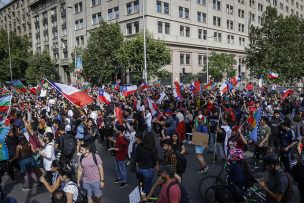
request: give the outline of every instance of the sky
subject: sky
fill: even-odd
[[[0,0],[0,7],[3,5],[5,5],[11,1],[9,0]]]

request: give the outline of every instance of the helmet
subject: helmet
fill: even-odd
[[[271,153],[267,155],[266,155],[263,160],[264,164],[275,164],[275,165],[280,163],[279,158],[279,156],[275,153]]]
[[[234,149],[230,150],[230,151],[228,159],[231,160],[241,160],[245,158],[245,154],[244,154],[243,150],[239,149]]]

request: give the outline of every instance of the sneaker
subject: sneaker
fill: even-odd
[[[130,165],[130,161],[128,161],[127,160],[126,165]]]
[[[23,186],[25,187],[22,187],[22,191],[30,191],[32,189],[28,187]]]
[[[201,173],[202,174],[207,172],[208,170],[208,166],[206,165],[205,167],[201,169],[198,173]]]
[[[189,141],[188,140],[188,144],[191,144],[193,142]]]
[[[119,188],[123,188],[127,186],[129,184],[122,182],[119,187]]]
[[[123,180],[116,179],[116,180],[112,182],[114,183],[121,183],[122,181]]]

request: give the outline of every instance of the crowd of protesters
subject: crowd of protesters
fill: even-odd
[[[73,105],[53,89],[49,89],[46,98],[28,93],[13,96],[11,110],[4,124],[11,127],[6,139],[9,161],[1,163],[12,182],[17,178],[17,174],[23,178],[23,191],[28,191],[35,187],[43,187],[52,194],[51,201],[55,203],[92,202],[101,202],[107,173],[103,168],[102,154],[98,153],[96,144],[101,143],[113,156],[117,178],[114,182],[120,189],[128,186],[128,167],[134,172],[142,187],[142,201],[146,200],[155,195],[157,187],[161,187],[157,202],[162,203],[177,203],[185,201],[185,189],[183,183],[183,175],[186,171],[187,161],[184,154],[195,154],[199,166],[199,171],[187,171],[187,173],[208,173],[209,166],[204,156],[205,151],[214,152],[217,164],[230,163],[228,177],[230,185],[245,186],[247,181],[248,171],[244,162],[246,151],[253,147],[257,163],[264,162],[265,168],[269,173],[269,180],[258,180],[259,187],[266,193],[266,202],[290,202],[290,176],[297,183],[302,202],[304,202],[304,179],[302,171],[304,167],[304,154],[303,150],[304,140],[304,95],[296,94],[284,97],[278,92],[264,88],[258,91],[246,90],[233,90],[223,94],[216,88],[193,92],[188,86],[182,89],[180,98],[175,98],[171,87],[155,86],[139,91],[128,97],[123,97],[120,92],[109,87],[103,87],[112,96],[110,104],[101,103],[98,99],[98,91],[93,88],[89,93],[94,99],[93,103],[83,108]],[[194,153],[187,151],[187,146],[191,143],[193,131],[209,134],[209,147],[195,145]],[[254,117],[259,110],[261,115],[257,127],[257,139],[253,141],[249,135],[253,127],[247,118]],[[230,202],[243,202],[241,195],[234,195]],[[147,98],[155,102],[157,110],[153,112]],[[121,109],[122,119],[117,115],[116,108]],[[232,186],[228,190],[238,193]],[[216,201],[224,202],[219,196]],[[160,100],[162,94],[167,95]],[[1,197],[5,196],[1,189]]]

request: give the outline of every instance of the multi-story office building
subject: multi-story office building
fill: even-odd
[[[27,36],[31,44],[32,35],[31,32],[31,17],[28,6],[28,0],[14,0],[9,3],[1,8],[0,9],[0,28],[6,29],[7,30],[11,32],[15,32],[18,36]]]
[[[50,54],[57,62],[62,81],[69,81],[70,75],[67,68],[72,59],[72,55],[76,47],[85,47],[91,30],[96,28],[102,19],[110,22],[118,22],[125,37],[131,37],[143,30],[143,12],[147,30],[156,38],[163,40],[172,51],[172,62],[164,68],[173,73],[173,80],[182,78],[183,73],[190,73],[199,74],[202,79],[206,79],[206,67],[208,62],[207,57],[214,51],[234,54],[237,62],[236,69],[243,79],[248,78],[248,72],[243,62],[245,55],[245,48],[248,44],[248,32],[251,25],[257,26],[261,23],[262,15],[268,5],[278,8],[279,15],[296,15],[303,18],[303,0],[29,0],[28,5],[31,11],[32,47],[35,53],[48,50]],[[4,12],[5,6],[0,12]]]

